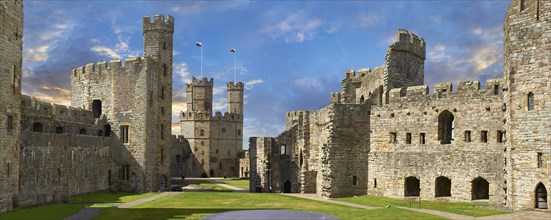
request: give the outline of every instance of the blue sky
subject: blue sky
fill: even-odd
[[[329,92],[340,91],[342,78],[346,69],[374,68],[383,64],[387,48],[394,41],[397,28],[404,28],[424,38],[427,43],[427,59],[425,63],[425,84],[431,86],[435,83],[449,81],[455,83],[468,80],[480,80],[483,84],[486,79],[502,77],[503,50],[502,23],[510,1],[476,1],[208,1],[25,1],[25,24],[23,62],[23,93],[51,102],[70,105],[70,69],[89,63],[143,55],[142,17],[157,14],[173,15],[175,22],[174,43],[173,128],[177,133],[178,112],[185,110],[185,83],[200,73],[200,49],[193,44],[197,41],[203,42],[203,74],[215,79],[214,111],[227,111],[225,84],[233,79],[233,54],[229,53],[229,48],[237,48],[237,79],[246,83],[244,145],[248,145],[248,136],[275,136],[284,130],[284,112],[296,110],[315,110],[329,104]]]

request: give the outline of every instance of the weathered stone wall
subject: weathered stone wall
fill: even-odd
[[[270,164],[274,163],[271,156],[272,149],[275,143],[274,138],[264,137],[251,137],[249,140],[250,162],[250,192],[271,192],[272,189],[271,184],[271,178],[270,174],[271,170]]]
[[[249,178],[250,172],[250,155],[248,150],[244,151],[243,150],[240,154],[239,163],[239,178]]]
[[[426,51],[426,44],[424,40],[413,33],[403,29],[399,29],[396,38],[396,42],[391,45],[390,46],[385,56],[385,63],[383,66],[384,70],[385,88],[384,88],[386,92],[393,88],[398,88],[410,86],[415,86],[424,84],[424,63]]]
[[[177,177],[179,178],[186,175],[185,170],[187,169],[185,161],[189,159],[191,151],[188,141],[183,136],[179,136],[171,135],[171,142],[170,163],[170,172],[172,177]]]
[[[420,180],[420,197],[424,199],[435,199],[435,181],[437,177],[444,176],[451,180],[451,196],[444,199],[467,201],[471,199],[472,181],[479,176],[489,182],[489,198],[492,203],[503,204],[505,199],[504,187],[505,175],[505,139],[499,140],[505,130],[504,117],[505,109],[502,90],[503,82],[502,78],[486,81],[486,90],[480,90],[478,81],[460,83],[457,91],[452,92],[451,83],[437,84],[435,93],[429,94],[427,86],[408,87],[407,89],[394,89],[390,91],[390,103],[383,106],[374,106],[371,112],[371,151],[369,155],[369,173],[368,194],[382,195],[392,197],[405,197],[405,179],[411,176]],[[453,116],[448,128],[453,129],[452,140],[445,144],[441,131],[446,129],[439,119],[449,113]],[[482,130],[487,132],[486,142],[482,141]],[[470,132],[470,141],[466,139],[466,132]],[[423,144],[421,134],[425,135]],[[499,90],[494,90],[496,85]]]
[[[551,0],[513,0],[506,15],[504,23],[504,72],[509,88],[506,95],[508,105],[506,116],[509,142],[507,148],[508,161],[507,174],[507,197],[510,198],[507,205],[514,210],[536,208],[536,187],[542,183],[547,192],[547,198],[539,198],[547,200],[547,210],[551,210],[551,94],[551,60]],[[529,109],[529,93],[533,94],[533,109]],[[538,167],[538,153],[542,154],[541,167]]]
[[[116,181],[118,173],[118,168],[113,162],[116,155],[112,137],[86,135],[66,133],[62,134],[22,131],[21,167],[17,201],[17,206],[23,207],[54,202],[61,202],[74,195],[112,188],[116,189]]]
[[[13,209],[13,198],[17,195],[18,173],[20,166],[19,159],[20,149],[20,127],[19,123],[20,119],[20,107],[22,59],[23,15],[23,2],[19,0],[12,0],[8,1],[0,1],[0,61],[0,213]]]

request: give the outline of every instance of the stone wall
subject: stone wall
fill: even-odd
[[[0,1],[0,22],[2,26],[0,32],[0,137],[0,213],[8,211],[13,208],[13,200],[17,195],[17,185],[19,180],[18,173],[20,169],[19,157],[20,151],[20,126],[18,122],[20,121],[20,105],[22,66],[23,10],[23,2],[19,0],[10,0],[8,1]]]
[[[239,178],[249,178],[250,172],[250,157],[248,149],[247,151],[243,151],[240,153],[239,164]]]
[[[186,175],[185,170],[187,169],[185,161],[189,159],[191,154],[191,149],[187,140],[183,136],[179,136],[171,135],[171,142],[170,163],[170,172],[172,177],[177,177],[179,178]]]

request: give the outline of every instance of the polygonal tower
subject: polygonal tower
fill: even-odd
[[[507,170],[508,176],[506,193],[509,207],[516,210],[521,209],[551,209],[551,203],[551,172],[551,89],[551,65],[550,61],[551,53],[551,0],[513,0],[509,8],[503,25],[504,31],[504,72],[508,89],[504,91],[507,102],[506,110],[507,134]]]
[[[0,23],[2,23],[0,34],[0,75],[3,80],[0,80],[0,181],[0,213],[8,211],[12,209],[13,200],[17,195],[18,190],[19,170],[20,126],[21,85],[22,51],[23,21],[23,2],[19,0],[12,0],[8,1],[0,1]]]

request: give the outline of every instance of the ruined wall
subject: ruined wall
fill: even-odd
[[[239,178],[249,178],[250,172],[250,155],[248,150],[244,151],[243,150],[240,154],[239,163]]]
[[[271,166],[274,162],[271,156],[273,146],[275,146],[275,142],[274,138],[266,137],[251,137],[249,140],[250,162],[250,192],[271,192],[272,188],[271,183],[272,178],[270,173],[272,168]]]
[[[185,170],[187,169],[185,161],[188,160],[191,154],[191,150],[188,141],[182,136],[171,135],[171,142],[170,163],[170,173],[172,177],[177,177],[179,178],[186,175]]]
[[[12,0],[8,1],[0,1],[0,22],[2,26],[0,29],[0,125],[0,213],[8,211],[12,209],[13,199],[16,195],[17,189],[17,185],[19,178],[17,174],[20,168],[19,159],[20,149],[20,127],[19,123],[20,119],[20,108],[22,55],[23,19],[23,2],[19,0]]]
[[[443,196],[444,199],[467,201],[471,200],[472,181],[479,176],[489,182],[489,200],[495,204],[503,204],[505,200],[504,184],[505,180],[505,141],[505,105],[503,97],[504,82],[501,78],[486,81],[486,90],[479,90],[480,85],[478,81],[463,82],[459,84],[458,91],[452,91],[451,83],[436,84],[434,93],[429,94],[427,86],[418,86],[391,90],[389,104],[382,106],[374,106],[371,112],[371,151],[369,155],[369,171],[368,194],[401,198],[405,196],[406,186],[405,181],[408,176],[419,179],[420,197],[424,199],[434,199],[436,195],[436,178],[442,176],[451,180],[451,196]],[[452,140],[443,138],[446,129],[451,129]],[[486,138],[481,137],[483,130],[487,134]],[[470,133],[470,141],[467,137],[466,133]],[[446,127],[447,120],[452,123]],[[422,139],[424,133],[424,144]]]
[[[547,210],[551,210],[551,168],[551,100],[551,66],[549,58],[551,54],[551,0],[513,0],[508,11],[503,25],[504,31],[504,74],[510,89],[505,93],[508,104],[507,113],[507,126],[509,143],[507,149],[508,158],[507,179],[508,187],[507,196],[510,200],[507,205],[514,210],[535,208],[538,202],[542,206],[547,206]],[[536,199],[536,190],[539,183],[547,190],[547,195]],[[533,109],[529,108],[529,95],[533,93]],[[539,154],[542,159],[537,159]]]
[[[403,29],[399,29],[396,35],[396,42],[391,45],[390,46],[385,56],[385,64],[383,65],[385,82],[385,92],[393,88],[398,88],[410,86],[415,86],[424,84],[424,63],[426,51],[426,44],[424,40],[413,33]]]

